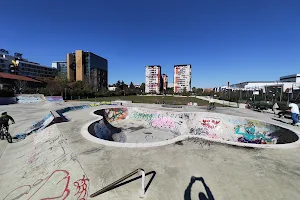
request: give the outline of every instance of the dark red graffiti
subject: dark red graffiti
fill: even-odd
[[[206,120],[202,120],[202,123],[201,123],[203,127],[210,129],[213,129],[217,127],[220,122],[220,120],[212,120],[208,119]]]
[[[4,199],[18,199],[23,196],[29,194],[30,191],[36,186],[41,184],[41,186],[35,190],[31,196],[23,198],[24,199],[26,198],[27,200],[32,199],[36,199],[36,196],[41,196],[48,193],[53,195],[52,197],[48,197],[38,198],[41,200],[60,199],[64,200],[65,199],[69,196],[70,192],[69,186],[70,178],[69,172],[65,170],[54,170],[49,176],[44,179],[39,179],[34,183],[31,185],[24,185],[17,188],[10,192]],[[53,183],[57,179],[59,175],[59,180],[56,184],[56,185],[60,184],[56,190],[51,191],[50,192],[48,187],[44,185],[46,185],[49,181],[49,184]]]
[[[78,195],[78,196],[77,200],[86,200],[87,198],[87,181],[88,183],[89,179],[85,178],[85,175],[83,175],[83,178],[78,180],[74,182],[75,187],[76,185],[77,192],[74,196]]]
[[[55,184],[59,184],[60,182],[65,181],[65,185],[64,183],[63,189],[61,193],[59,192],[57,196],[55,194],[53,197],[41,198],[41,200],[59,199],[63,199],[63,200],[67,198],[67,197],[70,193],[70,189],[67,187],[69,187],[70,177],[69,172],[65,170],[55,170],[51,175],[46,178],[44,183],[27,199],[31,199],[35,194],[39,192],[39,191],[48,181],[50,179],[57,173],[62,172],[65,176],[59,181]]]

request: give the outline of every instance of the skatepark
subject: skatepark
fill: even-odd
[[[28,104],[17,104],[1,106],[0,110],[6,110],[17,122],[10,127],[10,132],[15,138],[13,143],[8,144],[6,140],[0,141],[0,186],[0,199],[140,199],[142,195],[144,199],[204,199],[203,194],[209,199],[297,199],[299,195],[300,161],[298,136],[300,132],[299,128],[273,119],[274,115],[255,112],[247,109],[221,107],[210,113],[203,107],[185,106],[178,108],[166,108],[156,104],[99,105],[94,107],[88,102],[37,102]],[[138,174],[125,180],[107,191],[94,197],[89,196],[140,167],[145,171],[145,186],[141,185],[143,179]]]

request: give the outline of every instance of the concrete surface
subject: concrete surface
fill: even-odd
[[[299,148],[289,149],[263,149],[243,148],[209,142],[199,139],[193,139],[161,147],[133,149],[109,147],[97,144],[84,139],[80,133],[83,125],[98,118],[89,114],[98,107],[82,110],[65,113],[71,121],[51,126],[36,134],[28,137],[24,140],[8,145],[6,141],[0,141],[0,146],[5,146],[0,159],[0,198],[4,199],[38,199],[62,196],[54,199],[88,199],[87,196],[136,169],[141,168],[148,172],[146,184],[153,177],[150,185],[147,189],[145,199],[157,200],[198,199],[202,194],[222,200],[263,200],[267,199],[282,200],[298,199],[300,192],[300,161]],[[54,107],[48,108],[31,104],[29,105],[11,105],[2,107],[15,117],[17,122],[11,129],[13,133],[18,133],[18,129],[29,126],[32,122],[45,116]],[[118,200],[123,199],[128,200],[139,199],[139,195],[141,183],[140,179],[129,182],[92,199]],[[299,133],[299,128],[272,119],[274,116],[244,109],[224,108],[217,108],[216,112],[254,118],[283,126]],[[202,112],[204,108],[183,107],[180,111],[192,110]],[[145,108],[162,108],[157,105],[141,105]],[[54,106],[58,108],[70,106],[66,104]]]

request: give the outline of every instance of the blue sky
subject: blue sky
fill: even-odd
[[[12,53],[16,51],[23,53],[24,57],[48,66],[55,60],[65,60],[66,53],[79,49],[93,52],[109,60],[109,83],[113,83],[120,79],[126,82],[132,81],[138,84],[145,81],[145,65],[161,65],[163,73],[169,74],[170,83],[173,78],[173,64],[192,64],[192,85],[198,87],[212,87],[227,84],[227,80],[233,83],[254,80],[277,80],[281,76],[300,72],[300,0],[294,0],[170,0],[105,0],[81,1],[59,0],[46,1],[36,0],[13,0],[1,5],[0,47],[8,50]]]

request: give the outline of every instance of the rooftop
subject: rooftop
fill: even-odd
[[[0,78],[9,79],[24,81],[31,82],[41,83],[43,82],[27,77],[18,75],[5,73],[0,72]]]

